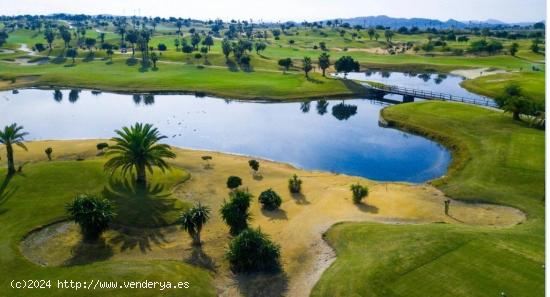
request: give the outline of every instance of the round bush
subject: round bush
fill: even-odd
[[[163,43],[159,43],[157,47],[159,51],[165,51],[167,50],[167,46],[164,44]]]
[[[226,182],[228,188],[231,189],[235,189],[242,185],[242,180],[240,177],[236,176],[230,176],[229,178],[228,176],[227,184]]]
[[[272,242],[266,234],[262,233],[260,229],[255,230],[251,229],[246,229],[231,241],[226,256],[230,263],[231,269],[235,272],[269,272],[278,271],[280,268],[280,247]]]
[[[280,196],[274,191],[271,189],[269,189],[261,193],[258,199],[259,201],[265,209],[270,210],[274,210],[279,208],[282,202],[282,200]]]

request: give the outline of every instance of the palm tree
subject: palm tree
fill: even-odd
[[[24,128],[21,126],[19,126],[15,123],[8,126],[5,126],[3,130],[0,130],[0,143],[6,146],[7,153],[8,175],[12,175],[16,172],[14,162],[14,156],[13,149],[12,145],[16,145],[26,150],[27,149],[23,142],[25,136],[29,134],[26,132],[21,132]]]
[[[137,184],[142,185],[146,185],[146,170],[153,174],[153,167],[159,167],[163,172],[170,167],[163,158],[175,158],[176,156],[169,146],[165,144],[158,144],[158,142],[167,137],[160,134],[157,129],[150,124],[145,124],[137,123],[133,126],[129,127],[123,127],[122,130],[116,130],[115,132],[120,137],[113,137],[111,140],[116,143],[108,148],[106,155],[113,157],[104,164],[105,170],[114,173],[117,169],[121,169],[123,176],[135,170]]]
[[[210,214],[210,207],[204,206],[199,202],[198,204],[187,211],[182,213],[180,218],[180,222],[184,230],[186,230],[193,240],[193,245],[197,246],[201,246],[201,239],[200,234],[204,225],[208,221]]]
[[[75,221],[81,228],[85,241],[88,241],[92,242],[97,240],[103,231],[107,229],[109,224],[115,216],[112,204],[109,200],[92,195],[80,194],[70,203],[65,206],[70,219]]]

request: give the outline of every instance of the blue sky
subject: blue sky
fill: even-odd
[[[545,0],[273,0],[269,1],[261,0],[210,0],[196,1],[174,0],[24,0],[0,0],[0,14],[6,15],[23,14],[47,14],[56,12],[128,15],[189,17],[199,19],[208,19],[221,18],[225,20],[234,19],[249,19],[269,21],[280,21],[293,20],[297,21],[377,15],[387,15],[395,17],[422,17],[446,20],[451,18],[459,20],[478,20],[497,19],[508,22],[539,21],[546,18],[546,5]]]

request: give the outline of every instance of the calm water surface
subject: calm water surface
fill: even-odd
[[[30,133],[28,140],[105,138],[112,137],[115,129],[138,122],[152,123],[164,134],[168,136],[167,143],[177,146],[249,155],[290,163],[302,168],[329,171],[365,177],[381,181],[397,181],[422,182],[444,175],[450,160],[449,152],[436,143],[421,137],[378,126],[380,108],[384,107],[376,102],[364,99],[340,101],[315,101],[300,103],[257,103],[233,101],[206,97],[199,98],[192,95],[129,95],[83,91],[62,90],[56,93],[52,90],[27,89],[15,94],[11,92],[0,92],[0,126],[17,121]]]
[[[348,78],[358,80],[378,82],[388,85],[394,85],[409,88],[449,94],[478,100],[489,99],[489,98],[470,92],[460,86],[460,84],[464,79],[463,77],[449,74],[411,73],[378,71],[376,72],[356,72],[348,74]]]

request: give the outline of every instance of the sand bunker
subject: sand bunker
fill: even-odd
[[[481,68],[477,68],[479,69],[467,69],[455,70],[451,71],[451,75],[452,74],[464,77],[468,79],[474,79],[480,77],[485,76],[502,73],[507,73],[507,71],[505,70],[499,69]]]

